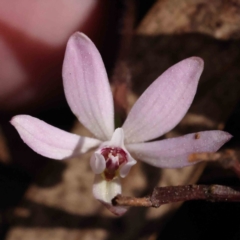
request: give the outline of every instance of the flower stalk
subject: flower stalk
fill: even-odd
[[[176,202],[188,201],[193,200],[202,200],[214,202],[240,202],[240,187],[235,187],[219,185],[187,185],[183,186],[178,186],[158,187],[154,188],[152,195],[146,197],[140,198],[117,195],[112,201],[113,205],[118,206],[144,207],[152,207],[157,208],[164,204]]]

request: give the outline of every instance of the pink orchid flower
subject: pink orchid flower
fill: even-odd
[[[66,99],[72,111],[83,125],[93,133],[96,138],[85,137],[63,131],[33,117],[25,115],[14,116],[11,121],[26,144],[39,154],[49,158],[61,160],[82,154],[93,148],[97,148],[90,160],[92,171],[96,174],[93,189],[94,197],[100,201],[112,212],[117,215],[121,215],[127,211],[125,207],[113,206],[111,201],[116,195],[121,193],[120,177],[124,178],[129,173],[130,169],[136,162],[135,158],[159,168],[179,168],[191,165],[188,159],[190,154],[198,152],[215,152],[232,137],[229,133],[217,130],[199,132],[197,139],[195,133],[189,134],[179,137],[159,141],[145,142],[163,135],[175,127],[187,112],[194,98],[200,76],[203,70],[203,60],[197,57],[188,58],[172,66],[156,79],[140,97],[132,108],[121,128],[114,129],[114,117],[113,98],[104,65],[100,55],[92,41],[82,33],[75,33],[70,38],[67,45],[63,67],[63,80]]]

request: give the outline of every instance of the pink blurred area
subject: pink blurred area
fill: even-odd
[[[38,1],[26,0],[1,0],[0,3],[0,110],[12,110],[30,108],[42,106],[47,102],[52,103],[58,98],[62,90],[61,68],[65,47],[67,40],[72,33],[79,30],[86,34],[98,45],[103,35],[109,7],[109,0],[42,0]]]

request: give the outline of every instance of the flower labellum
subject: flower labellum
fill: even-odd
[[[104,158],[106,162],[106,167],[104,172],[103,173],[103,177],[108,181],[112,180],[117,176],[117,172],[119,168],[119,167],[128,162],[126,153],[123,149],[116,147],[107,147],[102,149],[101,150],[101,154]]]
[[[172,66],[156,79],[140,97],[130,111],[122,127],[114,130],[114,119],[113,98],[104,65],[100,55],[92,41],[82,33],[76,32],[70,38],[67,45],[63,66],[63,81],[66,98],[71,109],[81,123],[94,134],[95,138],[86,137],[66,132],[28,115],[18,115],[12,118],[11,123],[17,130],[24,142],[36,152],[47,157],[60,160],[83,154],[92,148],[97,148],[90,160],[91,169],[95,174],[95,179],[93,187],[93,193],[96,199],[103,203],[110,211],[117,215],[125,214],[127,208],[112,205],[111,201],[117,194],[121,194],[120,178],[125,178],[136,161],[132,156],[156,167],[163,168],[179,168],[195,164],[187,159],[192,153],[205,152],[215,152],[232,137],[229,133],[219,130],[205,131],[197,133],[188,134],[180,137],[158,141],[146,142],[161,136],[175,127],[187,112],[194,98],[200,76],[203,70],[203,60],[197,57],[190,57]]]

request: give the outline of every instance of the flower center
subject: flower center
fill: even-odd
[[[103,156],[106,162],[106,167],[103,173],[104,176],[106,180],[111,180],[115,177],[117,176],[117,172],[120,166],[125,163],[127,162],[127,155],[125,151],[121,148],[115,147],[106,147],[102,149],[101,148],[101,153]]]

